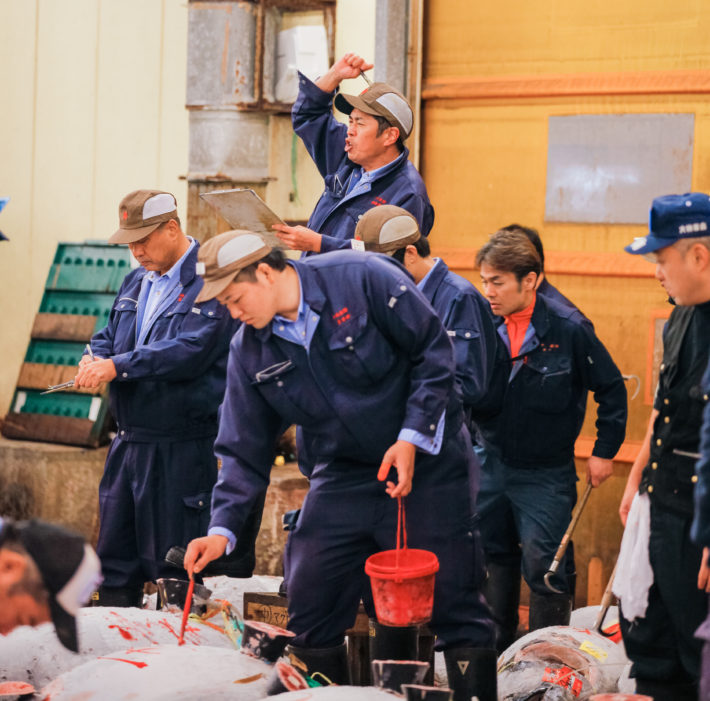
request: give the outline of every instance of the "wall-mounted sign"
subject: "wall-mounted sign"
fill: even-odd
[[[652,199],[660,195],[689,192],[691,188],[694,130],[694,114],[623,114],[619,115],[585,115],[550,117],[548,124],[548,149],[545,221],[596,223],[646,224]]]

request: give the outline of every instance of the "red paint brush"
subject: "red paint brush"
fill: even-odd
[[[184,607],[179,637],[178,640],[178,645],[184,645],[184,634],[188,618],[190,613],[192,602],[194,587],[194,577],[190,575],[190,578]]]

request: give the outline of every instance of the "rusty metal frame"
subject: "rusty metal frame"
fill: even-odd
[[[238,110],[283,113],[290,113],[292,103],[269,101],[264,96],[264,84],[265,16],[268,9],[296,12],[301,11],[322,11],[324,16],[324,23],[328,40],[328,55],[330,64],[334,61],[336,16],[336,0],[248,0],[257,6],[256,34],[255,41],[254,88],[255,101],[248,103],[241,103],[237,105]]]

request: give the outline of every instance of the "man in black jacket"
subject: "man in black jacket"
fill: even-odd
[[[572,606],[565,560],[550,582],[561,594],[551,593],[543,579],[550,567],[576,501],[574,446],[582,425],[587,392],[591,390],[598,405],[597,438],[588,465],[588,479],[595,488],[612,473],[612,460],[624,440],[627,411],[626,392],[621,374],[589,323],[579,311],[561,305],[536,293],[541,267],[540,257],[526,235],[518,231],[498,231],[477,253],[484,292],[498,321],[499,342],[505,347],[503,372],[507,380],[502,411],[496,416],[478,421],[477,451],[483,465],[478,505],[487,566],[508,575],[500,578],[499,596],[489,599],[498,628],[498,647],[500,651],[512,643],[517,625],[517,597],[521,571],[531,590],[530,629],[567,624]]]
[[[706,587],[709,572],[702,562],[702,548],[691,541],[690,530],[693,513],[694,468],[699,446],[702,411],[709,398],[702,388],[702,375],[708,363],[710,344],[710,197],[699,192],[655,198],[651,210],[649,235],[635,239],[626,249],[629,253],[650,256],[656,264],[656,276],[676,305],[663,332],[664,351],[649,429],[641,451],[630,472],[620,512],[626,528],[617,570],[626,571],[623,561],[628,539],[640,538],[645,521],[650,530],[643,542],[639,541],[631,566],[632,577],[617,577],[614,589],[621,597],[621,629],[639,693],[651,695],[658,701],[696,699],[701,643],[693,635],[707,613]],[[648,553],[645,587],[647,606],[643,612],[631,602],[640,596],[631,586],[644,579],[638,553]]]

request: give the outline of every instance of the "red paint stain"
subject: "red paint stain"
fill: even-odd
[[[135,640],[135,639],[128,630],[125,629],[118,625],[108,625],[109,629],[113,628],[117,629],[123,638],[129,640]]]
[[[100,657],[97,659],[102,659],[116,661],[124,662],[136,666],[138,669],[147,667],[147,663],[143,662],[127,660],[119,658],[105,657]]]
[[[174,636],[177,638],[179,637],[173,627],[169,622],[164,619],[158,622],[158,624],[165,628],[167,630]]]
[[[35,689],[32,685],[25,682],[15,681],[7,681],[9,682],[0,683],[0,694],[5,695],[20,695],[34,693]]]
[[[158,621],[158,624],[163,627],[179,640],[181,639],[178,633],[174,628],[167,620],[163,619],[163,620]],[[184,632],[196,634],[198,639],[190,641],[194,644],[199,644],[199,635],[200,631],[199,627],[187,625]]]
[[[150,633],[150,622],[146,622],[144,623],[132,621],[122,616],[114,611],[110,611],[110,614],[116,618],[121,625],[121,627],[117,625],[109,625],[108,628],[117,627],[120,631],[122,627],[131,630],[133,636],[132,638],[130,632],[128,636],[127,636],[122,632],[123,637],[130,640],[136,640],[142,637],[149,642],[155,644],[158,642]]]

